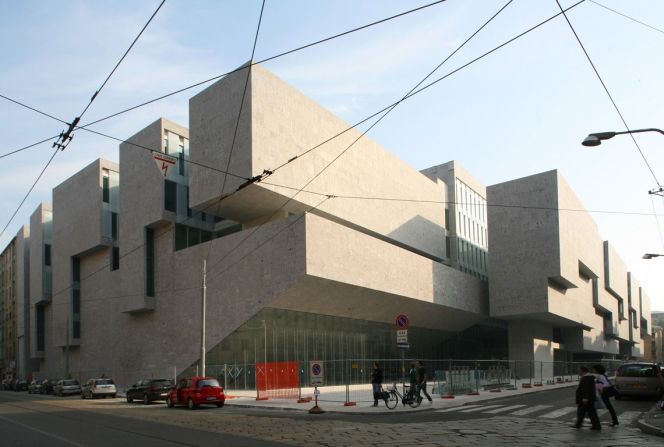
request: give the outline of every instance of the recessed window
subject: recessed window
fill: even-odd
[[[177,212],[177,184],[174,182],[169,180],[165,180],[164,197],[164,208],[168,211]]]
[[[49,244],[45,244],[44,249],[44,265],[47,266],[51,266],[51,245]]]

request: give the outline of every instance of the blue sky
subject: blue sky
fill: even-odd
[[[419,170],[455,158],[486,185],[558,168],[588,209],[664,214],[663,198],[646,194],[656,183],[629,137],[617,137],[595,149],[584,149],[579,143],[589,131],[622,130],[623,126],[564,19],[560,17],[400,105],[369,136]],[[0,92],[68,121],[79,113],[160,2],[156,1],[4,1],[0,18],[0,51],[3,56],[0,74]],[[267,68],[349,122],[354,123],[398,99],[506,2],[502,0],[451,1],[264,64]],[[261,1],[183,1],[168,0],[86,115],[83,124],[237,67],[249,59]],[[568,15],[631,128],[663,127],[664,34],[602,8],[599,3],[664,30],[664,2],[653,0],[587,0]],[[259,60],[289,49],[427,3],[423,1],[303,1],[267,0],[255,58]],[[655,309],[664,310],[664,259],[641,260],[644,252],[664,253],[664,248],[655,217],[593,213],[603,237],[610,240],[650,295]],[[52,188],[98,157],[117,160],[117,143],[79,131],[66,151],[59,154],[0,241],[3,248],[42,200],[50,202]],[[503,13],[436,73],[441,76],[559,11],[555,0],[514,0]],[[0,160],[0,226],[4,225],[51,154],[50,145],[46,144]],[[0,99],[1,154],[61,132],[63,125]],[[160,116],[188,125],[187,101],[203,86],[99,124],[93,129],[125,139]],[[656,133],[636,136],[659,181],[664,182],[664,138]]]

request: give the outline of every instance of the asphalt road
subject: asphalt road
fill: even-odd
[[[96,413],[88,410],[59,409],[41,405],[39,401],[26,401],[10,392],[0,392],[0,443],[3,447],[44,446],[55,447],[120,446],[135,447],[164,446],[226,446],[269,447],[284,446],[285,444],[229,434],[222,434],[136,419]]]

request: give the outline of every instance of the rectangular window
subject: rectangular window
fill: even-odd
[[[119,247],[112,247],[111,254],[112,259],[111,260],[111,270],[118,270],[119,268],[120,258],[119,251]]]
[[[154,259],[154,230],[151,228],[146,228],[146,295],[150,297],[154,297],[155,293],[155,289],[154,270],[155,266]]]
[[[118,236],[118,214],[114,212],[111,212],[111,236],[113,240],[117,240]]]
[[[72,291],[71,295],[72,301],[71,311],[72,319],[71,318],[72,326],[72,334],[73,338],[78,339],[80,338],[80,316],[81,300],[80,277],[80,258],[72,257]]]
[[[37,351],[45,351],[45,324],[44,307],[37,305],[36,308],[36,339]]]
[[[51,266],[51,245],[49,244],[45,244],[44,249],[44,265],[47,266]]]
[[[164,197],[164,208],[168,211],[177,212],[177,184],[174,182],[169,180],[165,180]]]
[[[105,171],[102,178],[102,199],[104,203],[110,203],[110,194],[109,175],[108,171],[104,170]]]
[[[184,154],[184,150],[183,146],[181,146],[182,152],[181,150],[178,154],[178,167],[179,175],[185,176],[185,165]]]
[[[187,248],[187,228],[185,225],[175,224],[175,251]]]

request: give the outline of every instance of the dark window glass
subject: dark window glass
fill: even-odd
[[[212,238],[212,233],[208,231],[202,230],[201,233],[201,242],[207,242],[211,240]]]
[[[37,347],[37,351],[44,351],[45,347],[45,329],[44,306],[36,306],[36,317]]]
[[[150,228],[146,228],[146,296],[154,297],[155,292],[154,287],[155,282],[154,279],[154,230]]]
[[[185,176],[185,172],[184,163],[185,165],[183,147],[181,147],[182,152],[179,152],[178,157],[178,165],[179,175]]]
[[[44,265],[47,266],[51,266],[51,245],[49,244],[45,244],[44,248]]]
[[[112,250],[112,256],[111,269],[114,270],[118,270],[119,268],[120,258],[119,251],[119,247],[113,247]]]
[[[73,324],[73,338],[78,339],[80,339],[81,330],[80,329],[80,322],[78,321],[74,321]]]
[[[80,314],[80,290],[76,289],[74,289],[72,295],[72,310],[74,314],[75,315]]]
[[[73,282],[77,283],[80,282],[80,259],[73,256],[72,261],[72,278]]]
[[[171,211],[173,212],[177,212],[177,184],[169,180],[165,180],[165,185],[164,206],[165,210]]]
[[[199,229],[192,227],[188,227],[188,246],[190,247],[199,244],[200,242],[201,235],[200,234],[201,231]]]
[[[184,225],[176,224],[175,229],[175,250],[179,250],[187,248],[187,227]]]
[[[103,176],[102,181],[102,199],[104,203],[109,203],[110,192],[109,187],[109,177],[107,176]]]
[[[117,240],[118,234],[118,214],[112,211],[111,216],[111,232],[112,238],[113,240]]]

